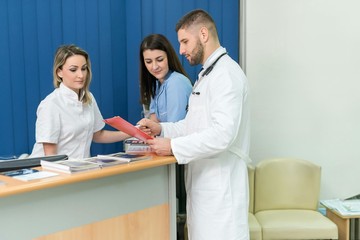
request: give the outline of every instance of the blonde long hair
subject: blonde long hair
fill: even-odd
[[[85,104],[90,104],[92,100],[91,95],[89,89],[90,83],[92,78],[91,65],[90,59],[88,53],[79,47],[75,45],[71,44],[72,45],[64,45],[59,47],[56,52],[54,60],[53,69],[53,83],[55,88],[59,88],[60,84],[61,84],[62,80],[57,74],[58,69],[62,69],[63,66],[68,58],[75,55],[80,55],[85,57],[86,61],[87,69],[88,73],[85,80],[85,84],[83,88],[81,89],[80,94],[84,96],[82,97],[81,101]]]

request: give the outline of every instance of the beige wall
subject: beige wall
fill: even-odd
[[[360,0],[277,0],[273,1],[253,0],[242,1],[245,6],[244,30],[245,42],[241,42],[243,65],[251,85],[252,97],[252,143],[251,156],[255,164],[265,158],[277,157],[295,157],[309,160],[322,166],[322,175],[321,198],[347,197],[360,193],[360,31]]]

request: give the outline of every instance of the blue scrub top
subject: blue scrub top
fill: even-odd
[[[177,72],[169,72],[165,78],[165,79],[162,85],[158,80],[156,93],[153,99],[151,99],[149,112],[150,114],[155,113],[157,118],[161,122],[176,122],[185,118],[188,101],[190,95],[192,90],[192,86],[190,80],[185,76]]]

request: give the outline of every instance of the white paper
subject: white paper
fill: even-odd
[[[24,181],[28,181],[32,180],[45,178],[50,177],[56,176],[59,175],[58,173],[45,171],[34,172],[36,173],[27,174],[23,175],[15,176],[13,178]]]

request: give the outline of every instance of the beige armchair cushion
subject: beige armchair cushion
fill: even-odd
[[[262,229],[259,223],[254,215],[254,214],[249,212],[248,220],[249,226],[250,240],[262,240]]]
[[[249,164],[247,166],[248,172],[249,190],[249,211],[250,213],[254,213],[254,191],[255,171],[255,167]]]
[[[336,225],[327,218],[322,215],[319,212],[311,210],[268,210],[266,211],[261,211],[255,214],[257,220],[261,223],[262,229],[263,239],[278,239],[276,240],[285,239],[338,239],[338,234]]]
[[[253,213],[254,213],[254,183],[255,169],[252,165],[248,165],[248,169],[249,189],[249,212],[248,221],[249,225],[250,239],[253,240],[262,240],[262,229],[259,223],[255,217]]]
[[[295,159],[281,158],[279,159],[270,159],[262,161],[256,166],[255,177],[255,207],[254,205],[255,216],[262,228],[262,237],[264,240],[271,239],[338,239],[337,226],[324,216],[320,214],[317,210],[320,187],[320,182],[321,168],[313,163],[303,160]]]

